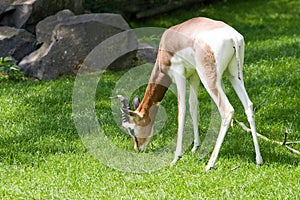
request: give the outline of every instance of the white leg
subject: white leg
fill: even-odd
[[[173,72],[173,77],[174,77],[177,88],[178,98],[178,127],[177,144],[174,159],[171,163],[171,165],[173,165],[181,158],[182,154],[182,142],[183,136],[184,124],[186,109],[186,104],[185,100],[186,96],[186,81],[185,77],[181,74],[175,72],[174,74]]]
[[[232,107],[227,98],[220,84],[214,91],[209,92],[211,95],[219,110],[222,120],[222,121],[218,137],[212,154],[206,167],[206,171],[210,170],[214,165],[218,156],[219,152],[230,123],[232,119],[234,111],[233,107]]]
[[[228,69],[227,75],[232,84],[233,87],[242,103],[249,122],[252,134],[255,149],[256,155],[256,162],[258,165],[263,163],[263,160],[261,156],[256,131],[254,115],[253,109],[253,105],[247,93],[244,85],[243,76],[243,63],[244,53],[243,46],[239,49],[240,51],[239,53],[241,61],[236,58],[238,57],[234,57],[230,63]]]
[[[229,78],[236,92],[244,107],[250,126],[252,134],[254,144],[256,155],[256,163],[259,165],[263,163],[263,160],[260,153],[260,150],[257,137],[255,123],[253,108],[253,105],[249,98],[245,88],[244,86],[243,77],[237,78],[239,77],[229,75]]]
[[[198,99],[197,95],[200,82],[200,80],[197,74],[195,75],[193,75],[190,80],[190,88],[189,105],[190,111],[193,124],[194,134],[194,142],[192,150],[193,154],[196,151],[199,146],[200,142],[199,141],[198,120]]]
[[[234,110],[224,92],[221,83],[222,76],[221,72],[215,69],[222,69],[226,67],[224,66],[218,65],[213,56],[207,52],[200,51],[198,56],[199,60],[196,60],[197,64],[196,69],[201,81],[213,100],[217,106],[222,119],[221,125],[215,146],[205,170],[211,169],[214,165],[218,156],[219,152],[228,128],[233,116]],[[218,62],[220,63],[222,64],[222,62]]]

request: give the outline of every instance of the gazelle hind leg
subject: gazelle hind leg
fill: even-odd
[[[231,121],[233,117],[234,111],[234,110],[223,90],[221,84],[221,74],[218,78],[216,73],[216,79],[214,80],[209,79],[201,70],[200,71],[201,67],[200,65],[198,68],[197,66],[197,71],[202,82],[204,86],[217,106],[221,116],[222,120],[221,126],[219,132],[215,146],[211,156],[208,163],[206,167],[206,171],[207,171],[213,167],[215,163],[222,145],[225,136]]]
[[[242,72],[239,76],[238,73],[237,65],[235,60],[234,58],[230,65],[228,72],[228,77],[232,85],[243,105],[248,121],[250,125],[254,145],[256,154],[256,163],[259,165],[263,163],[263,160],[261,155],[257,137],[256,130],[254,115],[253,108],[253,104],[247,94],[244,84]]]
[[[221,86],[221,84],[217,85],[217,89],[209,90],[209,94],[210,93],[212,98],[216,104],[219,110],[222,120],[221,125],[217,139],[214,149],[208,163],[206,167],[206,171],[210,170],[214,165],[217,159],[220,149],[229,126],[232,119],[233,118],[234,110],[230,103],[229,102]]]
[[[190,78],[190,88],[189,103],[189,107],[193,124],[194,134],[194,142],[192,150],[193,154],[196,151],[199,146],[200,142],[199,143],[199,139],[198,120],[198,99],[197,95],[200,82],[199,76],[196,74]]]

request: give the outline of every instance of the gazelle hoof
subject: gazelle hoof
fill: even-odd
[[[182,156],[176,156],[170,164],[171,167],[174,166],[181,157]]]
[[[193,153],[195,153],[199,146],[193,146],[192,150],[190,151]]]
[[[213,168],[213,166],[207,165],[205,169],[206,172]]]
[[[262,165],[263,164],[263,160],[261,156],[257,156],[256,159],[257,166],[258,165]]]

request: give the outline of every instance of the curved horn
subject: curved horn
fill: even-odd
[[[130,122],[129,121],[129,116],[128,112],[130,109],[130,105],[128,99],[121,95],[118,95],[114,97],[110,97],[114,99],[119,99],[121,101],[122,105],[121,110],[120,108],[122,115],[122,123]]]
[[[135,111],[139,106],[140,102],[140,100],[139,96],[136,96],[133,101],[133,106]]]
[[[130,109],[130,105],[128,99],[121,95],[118,95],[114,97],[110,97],[114,99],[119,99],[120,100],[122,104],[122,108],[125,109]]]

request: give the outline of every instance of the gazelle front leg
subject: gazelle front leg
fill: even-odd
[[[194,134],[194,142],[192,150],[193,154],[196,151],[199,146],[200,142],[199,141],[198,120],[198,99],[197,95],[200,82],[199,76],[196,74],[190,78],[190,88],[189,103],[189,107],[193,124]]]
[[[175,72],[171,74],[174,78],[175,83],[177,87],[178,103],[178,128],[177,141],[174,159],[173,160],[171,163],[171,167],[173,165],[181,158],[182,154],[182,144],[184,125],[186,109],[186,104],[185,100],[186,96],[186,80],[182,73]]]

